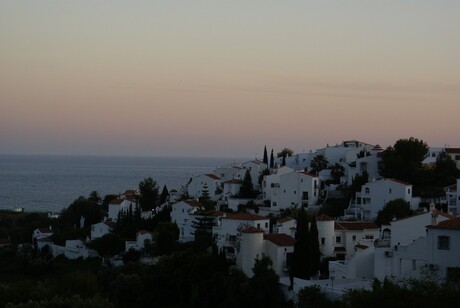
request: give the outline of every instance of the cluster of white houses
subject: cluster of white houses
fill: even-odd
[[[171,212],[171,221],[177,224],[180,232],[179,241],[185,242],[194,240],[195,225],[202,217],[213,218],[212,233],[218,247],[248,275],[252,276],[253,259],[267,255],[273,262],[273,268],[279,276],[287,276],[295,242],[296,221],[283,214],[289,208],[303,207],[312,212],[318,210],[323,200],[333,193],[335,185],[324,186],[325,181],[332,179],[330,170],[326,169],[316,174],[311,172],[310,165],[316,155],[323,155],[330,165],[340,164],[345,172],[340,182],[346,184],[365,171],[369,176],[369,182],[363,186],[339,220],[323,215],[316,217],[322,258],[336,258],[329,263],[330,271],[341,277],[352,278],[382,278],[386,276],[405,277],[419,275],[425,271],[436,271],[441,278],[460,267],[460,219],[455,216],[460,213],[460,180],[454,185],[445,188],[446,197],[436,201],[446,204],[449,214],[431,208],[411,217],[393,221],[388,225],[378,227],[373,221],[388,202],[397,199],[404,199],[413,210],[419,210],[421,199],[412,197],[412,185],[396,179],[382,178],[378,172],[383,148],[353,140],[333,146],[328,146],[315,152],[297,154],[286,158],[286,165],[280,166],[280,160],[271,168],[259,160],[217,167],[214,172],[193,177],[181,193],[187,193],[190,199],[178,201],[178,191],[170,196]],[[134,192],[128,191],[109,204],[108,219],[92,226],[90,241],[112,231],[120,212],[136,206]],[[460,165],[460,149],[431,148],[423,163],[432,164],[443,151],[448,154]],[[241,199],[239,195],[246,172],[251,174],[253,187],[260,193],[253,199]],[[147,231],[139,231],[136,240],[127,242],[126,249],[142,250],[145,240],[152,240],[152,234]],[[81,243],[69,241],[69,246],[52,248],[58,252],[74,257],[78,247],[82,255],[89,255]],[[231,213],[220,211],[204,212],[204,206],[197,200],[206,195],[220,206],[230,209]],[[34,243],[40,248],[49,241],[50,230],[37,229],[33,236]],[[239,205],[249,204],[253,205],[244,213],[238,213]],[[148,216],[151,212],[142,214]]]

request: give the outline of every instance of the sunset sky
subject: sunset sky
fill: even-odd
[[[390,1],[326,1],[273,1],[267,0],[197,1],[72,1],[58,0],[8,1],[0,0],[0,154],[51,154],[248,157],[261,156],[264,145],[277,151],[288,146],[296,152],[312,150],[350,138],[387,147],[400,138],[417,137],[432,146],[460,147],[460,1]]]

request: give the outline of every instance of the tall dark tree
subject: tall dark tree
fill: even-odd
[[[259,185],[262,185],[263,180],[264,176],[269,175],[270,175],[270,170],[267,168],[263,170],[259,176],[258,181]]]
[[[94,202],[95,204],[99,204],[101,201],[102,200],[98,192],[96,191],[92,191],[89,196],[88,199],[90,201]]]
[[[286,155],[282,156],[282,161],[281,165],[285,166],[286,164],[286,156],[284,156]]]
[[[279,286],[279,277],[272,268],[272,262],[270,258],[264,255],[261,259],[256,259],[253,269],[254,276],[250,278],[247,285],[246,295],[247,303],[243,306],[252,307],[282,307],[284,304],[284,300],[282,292]]]
[[[169,192],[166,185],[164,185],[164,186],[161,193],[160,198],[160,204],[164,204],[168,199],[169,195]]]
[[[159,187],[157,185],[156,181],[155,181],[150,177],[145,179],[139,183],[139,192],[140,190],[139,204],[144,212],[152,209],[156,207],[157,206],[158,198]]]
[[[216,225],[214,217],[210,216],[197,216],[192,222],[192,226],[195,230],[193,235],[195,236],[195,243],[199,249],[204,250],[212,245],[212,228]]]
[[[240,190],[240,197],[245,198],[251,198],[255,197],[255,192],[253,188],[252,178],[250,173],[249,169],[247,169],[244,177],[242,183]]]
[[[201,192],[201,196],[199,199],[202,204],[207,211],[214,210],[215,208],[216,203],[210,198],[210,196],[207,184],[205,183],[202,188]]]
[[[382,210],[378,212],[378,217],[377,215],[376,223],[380,225],[384,224],[388,224],[394,217],[398,219],[403,218],[410,216],[414,212],[410,208],[409,204],[403,199],[396,199],[386,203]]]
[[[410,139],[401,139],[396,142],[393,147],[388,147],[383,153],[381,171],[382,176],[389,178],[394,178],[414,184],[414,192],[418,192],[421,184],[423,184],[422,167],[422,162],[428,150],[427,144],[423,141],[413,137],[408,138]]]
[[[267,150],[266,146],[264,146],[263,161],[263,163],[267,165],[268,167],[268,157]]]
[[[295,237],[296,241],[294,245],[294,249],[292,266],[291,271],[291,276],[303,279],[309,279],[310,275],[309,262],[311,258],[310,255],[309,233],[308,220],[308,216],[303,207],[300,208],[297,214],[297,228]]]
[[[270,161],[270,168],[273,168],[274,166],[274,158],[273,149],[271,150]]]
[[[309,249],[310,253],[309,268],[310,266],[309,272],[310,276],[313,276],[317,274],[320,268],[321,263],[320,260],[321,256],[319,244],[318,231],[316,220],[317,219],[313,218],[310,224],[309,241]]]

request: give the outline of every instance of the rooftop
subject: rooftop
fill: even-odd
[[[456,217],[439,223],[436,225],[431,225],[427,226],[427,228],[432,229],[454,230],[460,230],[460,217]]]
[[[227,213],[223,218],[225,219],[240,220],[268,220],[269,218],[253,214],[245,213],[234,213],[236,214],[231,213]]]
[[[295,239],[288,235],[283,233],[279,233],[281,234],[264,234],[264,240],[267,240],[273,243],[278,246],[294,246],[294,245],[296,241]]]
[[[379,229],[379,226],[373,222],[357,221],[336,221],[335,224],[335,230],[344,230],[353,231],[369,229]]]

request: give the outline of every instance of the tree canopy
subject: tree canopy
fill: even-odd
[[[413,212],[410,208],[409,204],[403,199],[397,199],[388,202],[381,211],[379,211],[376,221],[378,225],[387,224],[394,218],[398,219],[407,217],[413,214]]]
[[[280,158],[285,157],[289,157],[293,155],[294,153],[295,152],[291,149],[286,147],[281,150],[281,151],[277,153],[277,157]]]
[[[157,185],[156,181],[155,181],[150,177],[145,179],[139,183],[139,192],[140,190],[139,204],[144,212],[152,209],[156,207],[159,197],[159,188]]]

